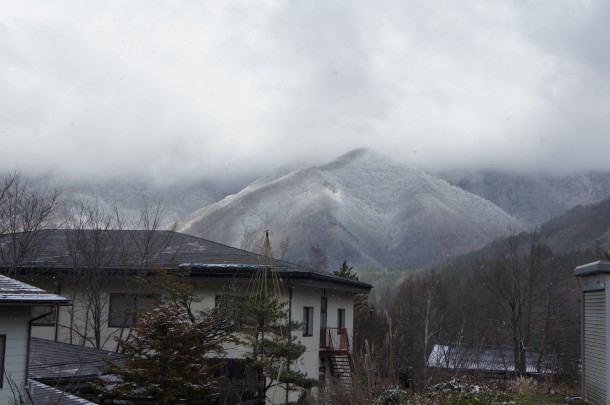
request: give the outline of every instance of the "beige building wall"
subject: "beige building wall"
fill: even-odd
[[[313,307],[313,332],[311,336],[304,336],[302,330],[295,333],[296,339],[306,346],[306,353],[297,361],[292,363],[290,367],[299,369],[312,379],[319,380],[321,368],[325,369],[323,377],[330,379],[330,369],[326,359],[320,357],[320,325],[322,296],[327,298],[327,327],[334,328],[338,327],[338,309],[345,309],[345,326],[348,331],[350,345],[352,341],[354,308],[353,307],[354,295],[331,288],[324,288],[319,285],[303,285],[289,281],[284,284],[284,299],[288,302],[291,309],[291,320],[303,323],[303,307]],[[69,343],[78,344],[82,341],[75,332],[70,333],[70,325],[72,321],[73,328],[82,331],[84,327],[82,324],[85,311],[85,303],[79,300],[77,295],[67,286],[62,286],[61,296],[74,300],[72,307],[59,307],[58,327],[35,326],[32,331],[32,336],[59,341]],[[196,294],[202,299],[195,304],[195,310],[202,310],[214,308],[216,296],[247,290],[247,282],[211,282],[204,279],[193,280],[196,284]],[[108,303],[110,293],[133,293],[133,285],[109,280],[104,287],[104,318],[102,336],[103,348],[109,350],[116,349],[116,336],[125,336],[130,330],[108,327]],[[249,349],[243,347],[227,344],[225,348],[227,358],[243,358]],[[285,403],[286,392],[280,388],[275,393],[277,403]],[[298,400],[299,393],[289,394],[289,401]],[[50,290],[54,289],[49,286],[41,286]],[[86,346],[93,346],[91,342],[86,342]],[[316,393],[315,388],[310,395]],[[272,389],[269,396],[274,394]]]
[[[4,372],[2,378],[2,388],[0,388],[0,404],[8,404],[9,400],[13,400],[14,393],[9,384],[9,379],[24,393],[25,386],[27,382],[26,375],[28,328],[30,316],[30,307],[8,307],[0,307],[0,335],[5,336],[4,364]]]

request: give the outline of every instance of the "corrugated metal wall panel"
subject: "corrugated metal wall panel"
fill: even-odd
[[[583,386],[585,399],[592,405],[607,405],[606,370],[606,328],[605,291],[583,292],[584,311],[583,332]]]

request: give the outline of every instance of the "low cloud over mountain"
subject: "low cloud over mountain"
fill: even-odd
[[[269,229],[277,256],[281,244],[288,260],[307,262],[311,245],[316,242],[324,249],[329,259],[328,268],[336,268],[344,258],[360,267],[369,265],[380,268],[414,268],[438,262],[448,257],[478,248],[513,229],[525,229],[523,224],[489,201],[452,185],[417,168],[405,166],[392,161],[386,156],[364,149],[356,149],[326,164],[295,171],[278,178],[260,180],[212,205],[200,209],[181,223],[181,231],[235,246],[245,246],[250,235],[259,235],[262,241],[263,230]]]

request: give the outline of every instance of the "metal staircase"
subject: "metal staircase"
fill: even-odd
[[[344,353],[329,353],[328,357],[330,361],[331,374],[336,381],[342,384],[351,385],[353,378],[353,374],[354,370],[353,361],[348,351]]]
[[[328,358],[330,366],[331,374],[335,381],[341,384],[349,385],[353,382],[354,364],[349,348],[349,340],[346,328],[322,328],[320,342],[320,354]]]

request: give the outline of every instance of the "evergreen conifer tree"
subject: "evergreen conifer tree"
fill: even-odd
[[[308,377],[303,373],[290,365],[305,353],[306,347],[297,341],[295,333],[303,328],[301,323],[289,320],[289,315],[287,303],[270,294],[259,296],[250,296],[240,302],[240,308],[242,328],[240,342],[249,349],[248,355],[252,360],[252,365],[258,373],[261,396],[273,400],[275,390],[269,391],[279,385],[290,391],[296,390],[300,388],[309,388],[315,385],[315,380]]]
[[[127,357],[125,365],[112,364],[109,371],[119,379],[107,385],[110,389],[111,396],[136,402],[153,402],[165,405],[172,405],[177,403],[206,404],[214,402],[211,396],[217,387],[218,379],[214,374],[214,366],[209,364],[209,356],[222,354],[220,334],[209,334],[214,328],[214,316],[207,314],[199,317],[195,322],[191,322],[186,310],[169,303],[165,303],[153,310],[137,325],[132,330],[132,337],[128,340],[122,338],[119,342],[119,347]]]
[[[357,273],[353,271],[353,266],[349,266],[346,259],[344,260],[341,266],[338,270],[333,271],[333,274],[338,276],[355,280],[359,280]],[[362,311],[366,310],[368,306],[367,303],[368,298],[367,294],[358,294],[354,296],[354,302],[355,312]]]
[[[192,304],[198,300],[193,291],[193,287],[181,279],[187,272],[179,272],[176,276],[156,268],[156,276],[149,283],[155,287],[150,289],[158,293],[165,292],[159,299],[158,306],[144,314],[138,314],[138,323],[132,328],[129,337],[118,339],[118,349],[126,355],[125,364],[110,363],[109,372],[118,379],[110,381],[103,381],[96,387],[102,392],[102,396],[138,403],[156,403],[164,405],[183,403],[194,405],[214,403],[212,395],[218,390],[219,378],[215,373],[215,368],[222,364],[211,360],[224,354],[223,343],[230,341],[235,330],[233,315],[227,306],[221,305],[209,311],[193,311]]]
[[[339,270],[336,270],[332,273],[335,275],[347,278],[358,280],[358,276],[357,275],[353,270],[353,266],[348,266],[347,261],[348,260],[344,260]]]

